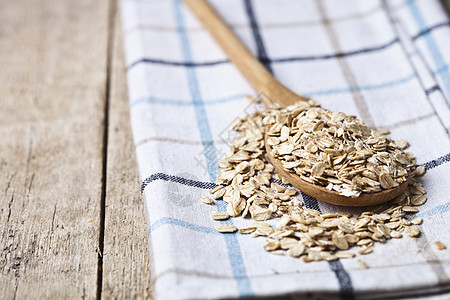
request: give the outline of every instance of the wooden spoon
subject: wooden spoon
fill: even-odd
[[[229,58],[236,66],[258,93],[267,107],[272,107],[276,104],[285,107],[295,104],[301,101],[307,106],[314,106],[314,102],[307,98],[293,92],[278,81],[271,74],[250,52],[236,36],[209,4],[204,0],[185,0],[185,2],[196,15],[210,33],[222,48]],[[347,206],[369,206],[387,202],[406,190],[410,178],[395,188],[374,193],[363,193],[358,197],[347,197],[318,185],[310,183],[302,179],[297,175],[286,170],[280,161],[271,155],[271,148],[266,141],[267,157],[277,171],[291,184],[307,194],[323,201],[333,204]],[[265,137],[267,141],[267,134]]]

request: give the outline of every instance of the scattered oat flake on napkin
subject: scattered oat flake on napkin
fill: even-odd
[[[385,244],[375,243],[373,253],[351,259],[305,263],[292,257],[272,255],[265,251],[266,240],[232,230],[233,226],[222,226],[223,230],[234,231],[226,234],[216,231],[217,225],[232,225],[239,229],[250,227],[254,220],[235,218],[218,221],[211,219],[211,213],[226,210],[226,202],[220,201],[208,206],[198,199],[202,196],[209,197],[209,190],[214,188],[219,170],[217,166],[235,136],[231,126],[235,120],[263,108],[245,99],[245,95],[257,95],[186,6],[180,0],[121,0],[121,11],[126,55],[131,117],[148,223],[148,234],[151,256],[152,282],[155,299],[211,299],[253,296],[260,297],[291,295],[321,299],[379,299],[405,297],[441,297],[450,290],[450,222],[450,136],[450,31],[449,18],[438,0],[379,1],[281,0],[211,0],[211,4],[249,48],[282,83],[297,93],[312,97],[324,107],[354,115],[365,120],[368,126],[390,129],[392,139],[408,141],[418,163],[424,165],[428,172],[420,180],[426,189],[428,201],[408,218],[422,218],[421,235],[416,238],[390,239]],[[308,207],[326,214],[343,210],[300,193],[297,197]],[[345,211],[356,214],[362,210],[350,208]],[[446,245],[445,249],[439,250],[436,241]],[[276,220],[268,220],[273,226]]]

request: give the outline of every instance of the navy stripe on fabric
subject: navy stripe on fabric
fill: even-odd
[[[449,153],[445,155],[433,160],[428,162],[424,164],[423,164],[427,170],[429,170],[437,167],[443,164],[450,162],[450,153]]]
[[[419,33],[412,37],[412,40],[416,40],[420,37],[424,35],[428,34],[435,29],[449,26],[450,24],[450,22],[442,22],[444,23],[439,23],[430,27],[424,29],[419,32]]]
[[[314,209],[315,210],[320,211],[320,206],[319,208],[318,200],[315,198],[301,191],[301,195],[303,199],[305,207],[310,209]]]
[[[202,62],[198,63],[190,62],[181,62],[171,61],[159,59],[144,58],[134,62],[127,67],[127,69],[129,69],[140,63],[162,64],[167,65],[180,66],[189,67],[193,67],[212,66],[222,64],[229,63],[229,60],[225,59],[226,60],[220,60],[208,62]]]
[[[257,55],[260,61],[266,68],[269,72],[273,73],[268,56],[265,49],[259,29],[259,26],[257,21],[256,18],[251,0],[244,0],[244,4],[246,13],[249,20],[249,23],[252,30],[252,34],[257,48]]]
[[[352,56],[355,55],[379,51],[387,48],[399,42],[398,37],[386,43],[378,46],[376,46],[363,48],[346,52],[320,55],[299,56],[269,59],[264,51],[263,55],[258,52],[257,58],[267,67],[271,63],[280,63],[300,61],[321,60]],[[230,63],[228,59],[205,62],[183,62],[148,58],[144,58],[131,63],[126,69],[130,69],[135,66],[142,63],[161,64],[165,65],[195,67],[202,67],[213,66]],[[421,37],[428,34],[437,28],[446,27],[450,25],[450,22],[440,23],[423,30],[411,38],[415,40]],[[261,37],[259,35],[259,41],[261,41]]]
[[[340,260],[336,260],[334,261],[330,261],[328,262],[330,267],[335,274],[337,278],[340,285],[340,298],[343,300],[351,300],[356,299],[354,293],[353,285],[351,279],[349,275],[345,270]]]
[[[143,191],[149,183],[158,180],[169,181],[185,185],[203,189],[211,189],[217,186],[217,184],[210,182],[206,182],[198,181],[177,176],[170,175],[163,173],[156,173],[151,175],[144,179],[141,185],[141,191]],[[450,162],[450,153],[447,154],[433,160],[427,162],[423,164],[427,170],[435,168],[446,163]],[[320,210],[316,199],[302,192],[301,193],[303,198],[305,202],[305,206],[316,210]],[[282,183],[280,180],[274,179],[270,182],[274,182],[286,187],[292,187],[291,185]]]
[[[439,91],[440,89],[441,88],[437,85],[434,86],[430,88],[425,90],[426,95],[430,95],[432,93],[436,91]]]
[[[152,182],[158,180],[169,181],[185,185],[203,189],[212,189],[217,186],[215,183],[209,182],[203,182],[185,178],[177,176],[170,175],[162,173],[156,173],[148,177],[142,182],[141,187],[141,192],[143,192],[147,185]]]
[[[270,60],[273,62],[281,63],[286,62],[302,61],[319,60],[331,59],[335,58],[346,57],[355,55],[368,53],[375,52],[385,49],[399,42],[399,38],[396,38],[391,41],[385,44],[368,48],[364,48],[356,50],[345,52],[340,52],[332,54],[310,56],[296,57],[281,58]]]
[[[322,55],[298,56],[282,58],[276,58],[270,59],[266,56],[261,56],[257,55],[258,60],[266,66],[272,63],[280,63],[300,61],[324,60],[342,57],[346,57],[361,54],[379,51],[387,48],[393,45],[399,41],[398,39],[394,39],[394,40],[382,45],[339,53],[326,54]],[[151,59],[145,58],[132,63],[128,68],[129,69],[134,66],[141,63],[145,63],[162,64],[176,66],[193,66],[197,67],[208,66],[213,66],[230,63],[230,60],[219,60],[215,61],[194,63],[192,62],[178,62],[166,60]]]

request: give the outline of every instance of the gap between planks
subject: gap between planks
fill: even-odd
[[[146,220],[144,214],[145,208],[140,189],[140,184],[135,155],[135,147],[132,139],[128,93],[126,81],[126,67],[123,50],[122,34],[118,9],[115,9],[114,28],[112,41],[113,45],[111,56],[109,78],[108,141],[106,172],[105,215],[103,240],[104,244],[102,259],[102,285],[101,298],[108,299],[152,299],[148,242],[146,235]]]
[[[110,97],[112,65],[114,46],[115,19],[117,14],[117,9],[116,0],[109,0],[107,39],[107,46],[105,92],[104,117],[104,123],[102,153],[103,157],[102,162],[102,184],[101,193],[99,234],[98,251],[97,285],[97,291],[96,293],[97,299],[101,299],[102,294],[103,274],[104,237],[105,229],[105,219],[106,199],[107,177],[108,151],[108,145],[110,102]]]

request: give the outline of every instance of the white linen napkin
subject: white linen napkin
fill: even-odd
[[[121,0],[121,7],[133,133],[149,225],[148,234],[151,254],[152,282],[155,299],[204,299],[281,296],[317,299],[381,299],[400,297],[446,297],[445,292],[450,290],[450,249],[438,251],[432,244],[439,240],[450,248],[450,101],[450,27],[447,15],[438,0],[346,1],[318,0],[210,0],[212,5],[248,47],[282,83],[296,92],[313,98],[326,108],[360,116],[370,126],[390,129],[392,138],[408,140],[418,163],[426,165],[427,173],[421,179],[428,193],[428,200],[416,215],[424,219],[421,236],[416,239],[407,237],[374,246],[374,253],[354,259],[329,262],[304,263],[294,258],[269,254],[263,248],[266,239],[234,234],[219,234],[214,228],[219,224],[210,218],[210,213],[226,208],[220,200],[216,206],[206,206],[197,199],[214,186],[218,170],[216,163],[227,150],[233,120],[255,109],[243,96],[256,94],[196,18],[180,0]],[[343,209],[304,196],[305,205],[323,212],[339,211]],[[239,227],[247,226],[252,220],[237,218],[230,221]],[[359,258],[369,265],[368,269],[360,268]]]

